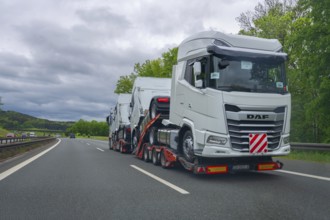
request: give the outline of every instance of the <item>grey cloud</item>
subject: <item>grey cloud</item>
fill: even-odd
[[[161,1],[134,1],[128,2],[95,0],[91,1],[81,0],[60,1],[40,0],[34,0],[27,2],[16,0],[6,0],[0,7],[0,22],[4,24],[1,30],[4,37],[0,37],[0,43],[6,46],[0,47],[0,81],[4,84],[0,85],[0,94],[4,103],[4,109],[14,110],[31,115],[50,119],[63,120],[95,119],[102,120],[116,101],[117,95],[113,93],[117,81],[121,75],[127,75],[132,72],[135,63],[160,57],[162,53],[178,45],[183,38],[191,34],[205,29],[203,21],[211,16],[215,21],[220,10],[214,9],[225,0],[200,1],[196,0],[182,1],[173,0]]]
[[[125,16],[119,14],[113,13],[111,9],[110,8],[102,7],[104,8],[99,8],[88,10],[78,10],[76,13],[82,20],[88,23],[94,23],[92,24],[97,25],[114,26],[121,28],[119,29],[124,29],[130,27],[131,23],[127,20]]]

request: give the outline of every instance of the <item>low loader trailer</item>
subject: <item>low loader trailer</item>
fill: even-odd
[[[266,171],[282,169],[283,163],[278,161],[274,162],[271,157],[257,157],[235,158],[210,158],[196,157],[193,162],[187,161],[184,156],[169,146],[169,142],[166,144],[150,144],[150,142],[155,143],[152,131],[155,127],[154,125],[160,124],[162,119],[161,114],[158,114],[155,118],[151,119],[149,113],[144,119],[142,123],[142,131],[136,151],[134,153],[138,158],[148,162],[152,162],[155,166],[159,165],[163,168],[167,169],[176,167],[180,164],[183,168],[196,174],[218,174],[233,173],[243,171]],[[144,142],[149,136],[150,141]]]

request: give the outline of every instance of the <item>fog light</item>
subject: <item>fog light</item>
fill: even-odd
[[[290,137],[288,136],[286,137],[284,137],[283,140],[283,145],[288,145],[290,141]]]
[[[225,138],[217,136],[209,136],[207,140],[208,143],[212,144],[225,145],[227,141],[227,138]]]

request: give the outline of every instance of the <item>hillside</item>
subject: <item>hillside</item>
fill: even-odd
[[[75,123],[73,122],[66,122],[52,121],[38,118],[28,115],[13,111],[1,111],[0,109],[0,127],[1,127],[8,130],[22,130],[26,129],[47,130],[59,130],[64,131],[69,127]]]

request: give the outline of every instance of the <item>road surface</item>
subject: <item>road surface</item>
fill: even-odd
[[[168,170],[140,160],[131,155],[110,151],[107,142],[81,139],[62,139],[59,144],[20,169],[10,168],[25,161],[45,149],[27,154],[0,164],[0,219],[145,219],[282,219],[330,219],[330,164],[324,164],[285,160],[284,172],[271,171],[267,172],[254,172],[209,176],[196,176],[180,168]]]

